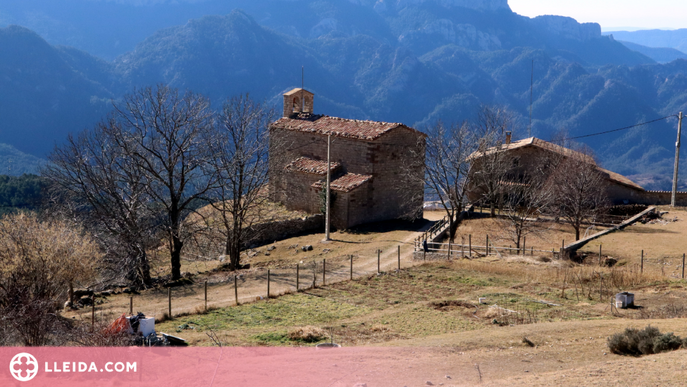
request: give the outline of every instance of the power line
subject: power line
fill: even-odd
[[[668,116],[649,121],[621,128],[606,131],[585,135],[573,137],[566,138],[561,140],[557,140],[553,142],[560,142],[569,140],[573,140],[601,135],[621,131],[628,130],[633,128],[651,124],[660,121],[675,117],[678,115],[670,115]]]

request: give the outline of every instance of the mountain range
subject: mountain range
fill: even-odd
[[[10,0],[0,5],[0,23],[21,23],[37,31],[14,25],[0,28],[0,141],[28,154],[42,158],[69,133],[87,129],[107,114],[113,101],[137,87],[160,83],[205,94],[217,105],[228,97],[244,92],[278,106],[283,92],[301,84],[301,67],[305,68],[305,87],[316,94],[315,112],[350,118],[401,122],[421,128],[440,120],[453,123],[474,118],[480,104],[501,105],[513,111],[520,122],[516,136],[534,135],[547,140],[561,131],[575,137],[621,128],[676,114],[687,106],[687,61],[681,58],[664,64],[601,33],[600,25],[559,16],[525,17],[513,13],[505,0],[281,0],[249,1],[241,0],[133,1],[67,0],[68,7],[58,11],[48,0]],[[651,188],[667,189],[672,175],[676,121],[675,117],[651,124],[579,140],[593,147],[604,167],[636,178]],[[36,23],[39,12],[49,16],[50,22]],[[533,121],[529,129],[531,85]]]

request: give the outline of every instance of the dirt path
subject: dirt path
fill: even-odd
[[[264,269],[253,269],[237,275],[236,289],[234,283],[234,277],[225,273],[212,273],[196,276],[194,285],[172,288],[172,314],[176,315],[202,312],[205,306],[205,298],[204,281],[208,280],[208,308],[218,308],[236,305],[236,294],[238,294],[238,303],[245,303],[257,301],[266,298],[268,271]],[[326,275],[322,275],[323,261],[301,263],[299,267],[297,280],[295,265],[286,265],[269,269],[270,285],[269,294],[274,297],[296,291],[296,284],[301,290],[312,287],[314,280],[318,287],[324,282],[328,284],[349,280],[351,275],[350,258],[345,256],[326,260]],[[169,304],[167,289],[151,289],[133,297],[133,309],[135,313],[140,311],[159,320],[168,312]],[[385,243],[400,246],[400,256],[401,268],[407,268],[419,264],[412,259],[414,249],[413,242],[418,236],[432,226],[433,222],[428,222],[417,230],[405,232],[402,239],[383,240]],[[130,296],[122,294],[108,297],[104,303],[97,306],[97,317],[107,320],[122,313],[128,313],[130,306]],[[357,278],[377,274],[378,259],[376,254],[359,254],[353,258],[353,277]],[[379,256],[379,267],[382,272],[396,270],[398,266],[398,248],[386,248]],[[74,314],[85,319],[90,319],[90,310],[84,309]],[[429,213],[426,219],[433,221],[441,215],[437,213]]]

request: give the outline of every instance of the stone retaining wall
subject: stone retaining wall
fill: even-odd
[[[252,236],[246,243],[246,245],[252,247],[270,243],[276,241],[286,239],[301,234],[313,231],[324,231],[324,215],[320,214],[316,214],[303,218],[267,223],[260,224],[250,227],[248,233]]]

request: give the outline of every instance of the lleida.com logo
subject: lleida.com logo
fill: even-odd
[[[94,362],[79,362],[61,361],[59,362],[45,362],[44,372],[49,373],[137,373],[137,362],[106,362],[100,367]],[[31,380],[38,374],[39,368],[39,364],[36,358],[32,355],[28,353],[19,353],[13,357],[9,365],[11,375],[17,380],[21,382],[26,382]]]
[[[38,363],[35,357],[30,354],[26,353],[20,353],[15,355],[11,361],[9,366],[11,375],[17,380],[21,382],[31,381],[38,373]]]

